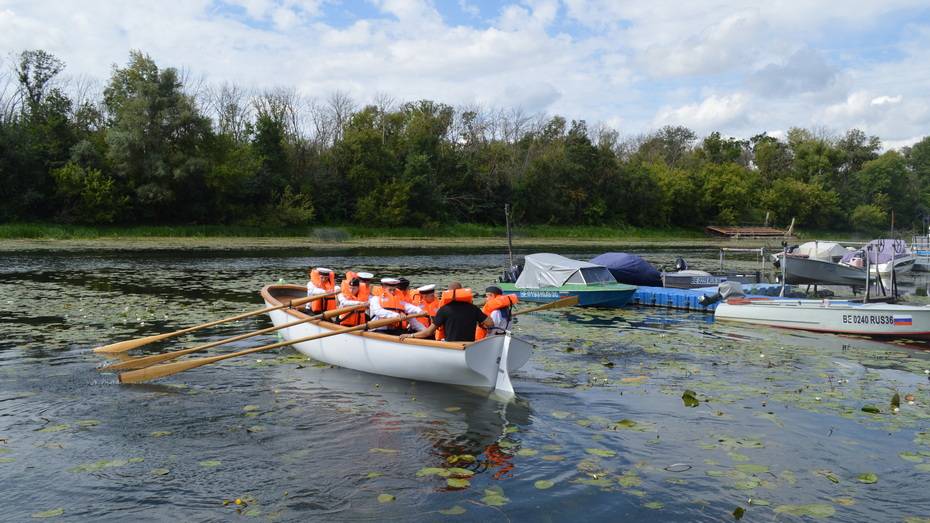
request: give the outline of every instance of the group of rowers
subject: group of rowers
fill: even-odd
[[[389,334],[399,335],[401,339],[409,337],[442,341],[467,342],[479,340],[490,334],[502,333],[510,329],[512,318],[512,306],[518,302],[517,295],[505,295],[499,287],[491,286],[485,289],[486,300],[481,309],[474,304],[472,290],[453,280],[437,300],[435,284],[424,285],[411,291],[408,279],[385,277],[380,279],[380,285],[372,284],[373,273],[347,271],[337,288],[336,272],[329,268],[317,267],[308,270],[309,281],[307,285],[308,296],[329,295],[306,304],[307,309],[316,315],[334,309],[365,305],[331,320],[345,326],[357,326],[372,320],[398,318],[409,315],[426,314],[376,330]]]

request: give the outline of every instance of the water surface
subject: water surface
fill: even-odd
[[[258,288],[281,279],[302,284],[307,263],[409,277],[417,284],[448,282],[453,277],[479,289],[494,279],[505,261],[501,254],[440,252],[434,255],[393,250],[361,255],[356,251],[315,256],[289,251],[185,252],[23,252],[0,254],[0,470],[7,499],[3,519],[17,522],[44,515],[62,520],[225,521],[240,517],[261,521],[609,520],[727,521],[742,510],[746,521],[926,521],[930,514],[926,485],[930,475],[930,363],[925,346],[714,323],[710,315],[645,309],[552,311],[521,317],[515,332],[537,344],[529,364],[513,376],[518,399],[505,405],[469,390],[363,374],[307,360],[290,350],[230,360],[186,372],[152,384],[123,386],[97,369],[103,360],[89,350],[98,344],[169,331],[259,307]],[[262,328],[269,320],[259,316],[137,352],[153,353]],[[717,251],[697,249],[685,256],[699,269],[717,264]],[[651,262],[672,266],[677,250],[656,248],[643,253]],[[234,343],[228,350],[273,342],[274,336]],[[758,267],[751,254],[730,260],[745,270]],[[697,407],[686,406],[685,391],[692,391]],[[585,260],[598,252],[568,252]],[[901,410],[893,413],[891,403],[897,392]],[[926,289],[926,282],[918,281],[907,288]]]

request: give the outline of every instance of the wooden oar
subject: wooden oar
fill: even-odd
[[[311,336],[276,343],[217,356],[193,359],[159,365],[138,370],[129,371],[119,374],[120,383],[139,383],[169,376],[187,370],[227,359],[295,344],[319,339],[335,335],[392,325],[405,320],[426,316],[425,312],[420,314],[403,316],[374,321],[353,327],[326,332]]]
[[[291,322],[258,330],[186,349],[165,353],[130,359],[101,368],[100,371],[119,371],[145,368],[155,364],[174,359],[181,356],[204,350],[221,345],[264,334],[312,321],[327,319],[358,310],[366,308],[366,304],[362,304],[333,310]]]
[[[576,305],[578,302],[578,296],[569,296],[537,307],[516,311],[514,312],[514,316],[526,313],[552,309]]]
[[[265,308],[218,320],[164,334],[150,336],[116,343],[99,347],[93,349],[95,353],[114,354],[124,352],[147,344],[182,335],[201,329],[273,311],[298,306],[316,300],[337,295],[338,291],[331,292],[333,293],[322,294],[291,300],[285,304],[277,306]]]

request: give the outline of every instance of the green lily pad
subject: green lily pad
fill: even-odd
[[[219,460],[204,460],[197,463],[202,467],[209,468],[213,468],[219,466],[222,462]]]
[[[663,508],[664,507],[663,503],[655,501],[652,502],[644,503],[644,507],[650,509],[655,510],[659,510]]]
[[[839,497],[832,500],[837,504],[843,506],[851,506],[856,504],[856,502],[853,498],[845,497]]]
[[[467,469],[456,467],[446,469],[448,473],[453,477],[466,478],[474,476],[474,471]]]
[[[542,446],[543,450],[550,451],[558,451],[562,449],[563,448],[559,445],[553,444],[547,444]]]
[[[477,461],[474,455],[468,454],[464,454],[460,455],[452,455],[447,458],[446,461],[451,464],[460,463],[473,463]]]
[[[442,509],[438,511],[441,514],[448,516],[453,516],[465,514],[468,511],[464,508],[460,506],[456,505],[447,509]]]
[[[245,405],[242,410],[245,412],[249,412],[258,411],[259,407],[256,405]]]
[[[50,518],[62,516],[64,513],[64,508],[57,508],[49,510],[40,512],[32,513],[30,517],[39,519],[44,518]]]
[[[777,513],[782,513],[797,516],[808,516],[816,518],[821,518],[832,517],[835,513],[835,509],[832,505],[826,504],[818,504],[791,505],[779,505],[773,510]]]
[[[263,432],[265,429],[265,427],[261,425],[255,425],[250,427],[249,426],[246,430],[250,433],[254,433]]]
[[[770,506],[771,504],[768,500],[754,498],[749,501],[750,506],[751,505],[766,506]]]
[[[81,427],[91,427],[100,425],[101,422],[99,420],[91,419],[88,419],[84,420],[78,420],[75,424]]]
[[[738,490],[752,490],[759,487],[761,485],[761,481],[755,478],[749,478],[734,482],[733,487]]]
[[[815,473],[824,477],[830,481],[834,483],[839,483],[840,481],[839,477],[830,470],[816,470]]]
[[[737,470],[749,474],[759,474],[764,473],[769,471],[769,467],[765,465],[753,464],[748,464],[743,463],[733,466]]]
[[[395,454],[399,451],[395,449],[381,448],[372,448],[368,450],[371,453],[391,454]]]
[[[586,452],[590,454],[602,457],[612,457],[616,456],[616,452],[608,449],[590,448],[585,448]]]
[[[534,482],[535,489],[536,488],[542,490],[548,489],[554,486],[554,482],[549,480],[538,480]]]
[[[515,433],[520,431],[519,427],[513,426],[509,426],[502,432],[505,434],[510,434]]]
[[[374,479],[383,476],[383,473],[374,471],[366,474],[366,479]]]
[[[919,463],[923,463],[924,457],[917,453],[905,451],[898,454],[901,459],[912,462]]]
[[[633,474],[625,474],[618,477],[617,481],[619,485],[625,488],[629,488],[639,486],[642,484],[642,480],[637,475]]]
[[[59,424],[55,425],[52,425],[39,430],[38,432],[47,433],[53,433],[58,432],[69,429],[71,427],[67,424]]]
[[[485,495],[482,499],[482,501],[485,505],[492,506],[503,506],[510,501],[504,494],[503,490],[497,486],[485,489]]]
[[[539,453],[538,452],[537,450],[526,448],[525,448],[518,450],[517,455],[523,457],[530,457],[535,456]]]
[[[157,476],[161,476],[166,475],[170,473],[170,470],[166,468],[155,468],[150,471],[151,474]]]
[[[449,478],[446,480],[448,488],[458,489],[462,489],[466,488],[470,486],[470,481],[466,479],[460,478]]]
[[[856,478],[859,482],[867,484],[875,484],[878,480],[878,476],[873,473],[862,473]]]
[[[555,462],[562,461],[566,458],[565,457],[560,455],[545,455],[540,458],[544,460],[544,461]]]
[[[593,478],[579,479],[574,482],[576,483],[603,488],[610,487],[614,485],[613,481],[608,478],[602,478]]]
[[[876,406],[872,405],[866,405],[861,408],[861,411],[872,414],[880,414],[881,410]]]
[[[11,463],[16,461],[16,459],[11,457],[0,457],[0,463]]]
[[[379,503],[388,503],[393,502],[397,499],[396,498],[395,496],[390,494],[383,493],[378,495],[377,499]]]
[[[733,461],[744,462],[749,460],[750,458],[746,455],[734,452],[729,452],[728,455]]]
[[[558,419],[565,419],[571,416],[571,412],[557,410],[550,412],[552,416]]]
[[[685,390],[682,395],[682,399],[685,406],[691,408],[696,407],[700,405],[700,400],[698,400],[694,391],[690,390]]]
[[[922,472],[930,472],[930,463],[923,463],[915,466],[915,470]]]
[[[151,438],[152,437],[164,437],[173,434],[173,432],[169,431],[154,431],[150,433]]]
[[[444,409],[447,412],[453,413],[456,412],[461,411],[461,407],[455,406],[451,406]]]
[[[433,476],[434,475],[444,477],[449,477],[450,473],[447,469],[443,468],[433,467],[424,467],[417,472],[416,475],[418,477]]]
[[[735,520],[739,520],[743,517],[745,513],[745,509],[739,506],[737,506],[732,513],[733,516]]]

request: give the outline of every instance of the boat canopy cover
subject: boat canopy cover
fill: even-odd
[[[645,260],[637,255],[619,252],[609,252],[600,255],[591,260],[591,263],[606,266],[617,282],[641,286],[653,286],[662,287],[661,275],[658,270]]]
[[[869,246],[873,246],[869,260],[869,264],[881,264],[886,263],[895,258],[899,258],[910,254],[906,242],[899,239],[878,239],[868,242],[864,248],[845,254],[840,262],[847,263],[856,258],[863,258],[863,253]]]
[[[851,252],[838,243],[826,241],[814,241],[804,243],[792,251],[792,254],[806,255],[810,259],[833,262]]]
[[[514,286],[518,288],[528,288],[559,287],[567,283],[578,284],[611,284],[617,282],[608,269],[601,265],[570,259],[553,253],[539,253],[526,256],[523,270]]]

